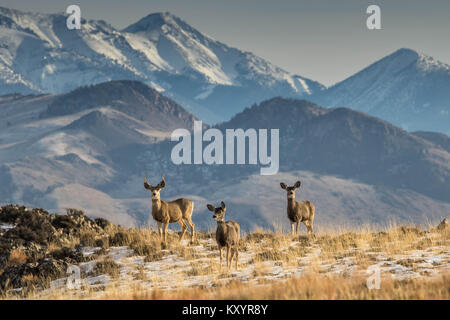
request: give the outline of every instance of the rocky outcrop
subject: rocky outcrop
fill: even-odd
[[[10,288],[25,287],[29,285],[45,285],[46,281],[64,276],[69,265],[89,260],[82,253],[82,245],[92,245],[108,236],[107,231],[112,225],[107,220],[99,218],[94,220],[84,215],[83,211],[75,209],[67,209],[67,215],[51,214],[42,209],[34,209],[30,210],[24,206],[10,205],[0,208],[0,224],[9,226],[0,230],[0,291]]]

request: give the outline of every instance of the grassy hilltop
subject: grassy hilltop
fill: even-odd
[[[42,209],[31,209],[11,205],[0,208],[0,294],[3,299],[27,298],[36,299],[450,299],[450,229],[447,224],[436,227],[426,226],[392,226],[383,230],[364,228],[357,230],[336,230],[319,232],[314,239],[302,235],[295,237],[278,232],[259,230],[241,236],[239,267],[228,272],[225,265],[220,268],[214,232],[199,232],[194,243],[185,240],[180,244],[177,232],[169,232],[167,246],[162,246],[156,231],[149,229],[125,228],[112,224],[104,219],[91,219],[78,210],[69,209],[66,215],[50,214]],[[369,275],[366,270],[375,266],[380,270],[380,289],[369,290],[366,284]],[[74,288],[67,285],[74,265],[80,270],[80,286]]]

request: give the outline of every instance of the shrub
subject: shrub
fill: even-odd
[[[53,219],[52,224],[55,228],[72,229],[76,228],[76,224],[73,221],[69,216],[58,215]]]
[[[84,211],[78,209],[70,208],[66,208],[66,212],[67,216],[84,216]]]
[[[68,257],[72,257],[74,251],[72,248],[66,247],[61,247],[63,248],[56,249],[50,252],[50,254],[54,259],[63,260]]]
[[[0,209],[0,221],[6,223],[15,223],[18,219],[25,211],[25,207],[21,207],[10,205],[6,206],[5,206]]]
[[[120,266],[114,261],[110,259],[105,259],[105,260],[97,262],[95,266],[93,271],[95,275],[107,274],[108,275],[114,278],[118,277],[120,273]]]
[[[80,244],[84,246],[88,246],[92,247],[96,246],[95,232],[85,232],[81,234],[80,239]]]
[[[95,221],[95,223],[103,229],[105,229],[112,224],[107,220],[103,218],[97,218],[93,221]]]
[[[18,219],[18,225],[14,228],[7,231],[4,236],[8,238],[13,238],[26,241],[32,241],[44,245],[51,241],[55,237],[54,228],[49,221],[49,217],[48,213],[35,209],[31,212],[27,211],[22,213]]]
[[[98,247],[105,249],[109,248],[109,237],[105,238],[102,238],[95,240],[95,246]]]
[[[125,246],[129,245],[130,241],[129,237],[128,237],[127,233],[120,231],[116,233],[115,233],[110,242],[112,246]]]

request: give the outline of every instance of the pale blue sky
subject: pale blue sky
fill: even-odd
[[[169,11],[177,15],[194,27],[214,38],[231,46],[252,52],[291,72],[316,80],[326,85],[330,85],[349,76],[382,57],[402,47],[407,47],[430,55],[446,63],[450,63],[450,0],[395,0],[383,1],[351,0],[316,0],[312,1],[292,0],[132,0],[125,1],[121,0],[0,0],[0,6],[44,13],[63,12],[69,4],[80,4],[83,17],[90,19],[103,19],[120,29],[153,12]],[[366,9],[369,4],[378,4],[381,8],[383,30],[370,31],[366,29]]]

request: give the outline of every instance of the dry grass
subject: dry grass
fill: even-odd
[[[389,300],[400,299],[439,299],[446,300],[450,299],[450,276],[443,276],[429,281],[415,280],[400,281],[390,280],[382,282],[381,288],[369,290],[366,285],[366,280],[362,278],[349,279],[344,277],[318,277],[316,273],[289,279],[284,281],[266,282],[250,286],[244,283],[235,281],[216,288],[204,288],[200,287],[183,289],[174,291],[154,290],[148,290],[144,287],[134,285],[126,290],[122,288],[110,288],[102,295],[100,299],[111,300],[206,300],[212,299],[227,300],[241,299],[246,300],[264,300],[301,299],[330,300],[365,299],[385,299]],[[78,296],[54,295],[51,299],[78,299]]]
[[[144,262],[158,261],[169,255],[175,255],[188,263],[183,272],[173,277],[182,277],[179,282],[197,276],[210,276],[217,281],[212,286],[196,285],[189,287],[181,287],[174,290],[150,289],[144,284],[134,283],[124,286],[109,285],[99,296],[98,291],[87,288],[85,292],[55,292],[46,297],[50,299],[195,299],[397,299],[450,299],[450,276],[448,272],[435,277],[420,279],[396,280],[383,274],[380,290],[369,290],[366,285],[365,269],[377,262],[377,256],[381,254],[386,256],[386,261],[393,260],[395,256],[414,251],[440,247],[444,248],[442,253],[448,254],[450,229],[439,231],[429,228],[425,229],[415,226],[402,226],[392,225],[385,229],[375,230],[365,227],[358,229],[320,232],[313,238],[302,235],[293,238],[287,234],[259,229],[242,237],[239,252],[251,254],[251,259],[240,263],[240,268],[244,269],[249,266],[254,266],[253,273],[255,281],[249,282],[234,280],[223,282],[218,280],[231,277],[219,265],[218,249],[214,244],[214,233],[197,233],[199,239],[194,243],[180,244],[177,233],[168,233],[168,246],[162,247],[157,232],[147,229],[127,229],[115,227],[111,230],[108,246],[127,246],[133,249],[136,255],[144,256]],[[270,280],[259,277],[270,272],[265,262],[274,262],[274,265],[294,268],[305,267],[306,272],[298,277],[288,276],[282,279]],[[330,274],[323,268],[324,264],[334,266],[349,258],[360,272],[350,277],[344,273]],[[116,279],[120,270],[113,262],[107,261],[102,265],[97,264],[96,274],[105,273]],[[158,273],[152,274],[145,273],[145,268],[141,266],[134,278],[155,283],[160,281]],[[397,258],[397,264],[414,269],[418,263],[424,262],[418,258]],[[205,264],[199,262],[200,254],[194,248],[200,245],[210,250]],[[32,294],[27,298],[35,298]]]
[[[21,265],[27,262],[27,255],[23,252],[16,249],[15,249],[13,250],[12,250],[8,259],[8,265],[11,266],[16,266]]]

